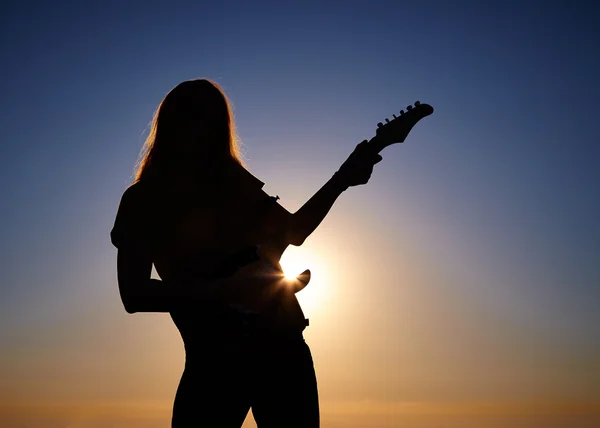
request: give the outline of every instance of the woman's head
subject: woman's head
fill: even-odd
[[[175,174],[186,173],[186,169],[195,168],[194,174],[211,165],[218,167],[229,162],[243,164],[236,135],[231,107],[222,89],[214,82],[204,79],[197,79],[182,82],[170,91],[160,104],[154,115],[150,132],[145,142],[136,175],[136,181],[149,178],[166,178]]]

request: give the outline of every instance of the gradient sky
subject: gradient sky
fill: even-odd
[[[132,179],[133,169],[155,107],[175,84],[193,77],[209,77],[220,83],[231,100],[249,168],[290,212],[299,208],[337,169],[358,142],[374,135],[376,123],[417,100],[434,105],[436,113],[417,125],[404,144],[387,148],[368,185],[345,192],[314,236],[284,255],[284,263],[313,269],[313,282],[298,295],[312,324],[304,334],[312,348],[319,381],[324,427],[430,426],[483,427],[589,426],[600,421],[600,151],[598,143],[600,8],[589,1],[399,1],[233,2],[4,2],[0,12],[2,184],[0,335],[0,426],[30,420],[36,426],[118,426],[167,427],[171,404],[185,358],[178,333],[166,315],[124,313],[117,291],[115,251],[108,238],[121,194]]]

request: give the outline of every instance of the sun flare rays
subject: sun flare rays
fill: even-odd
[[[300,247],[290,247],[284,254],[280,261],[286,280],[292,280],[307,269],[311,270],[311,278],[309,283],[304,289],[297,293],[297,297],[305,311],[309,312],[316,310],[325,297],[327,290],[328,275],[326,267],[314,250],[310,250]]]

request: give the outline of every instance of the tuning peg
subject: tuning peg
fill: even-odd
[[[389,123],[390,122],[388,118],[385,118],[386,123]]]
[[[401,110],[400,113],[400,115],[404,115],[405,114],[404,110]]]
[[[377,125],[378,128],[381,128],[383,125],[380,121]]]
[[[405,108],[409,111],[412,110],[412,105],[409,105]]]
[[[397,119],[397,117],[394,113],[393,115],[394,119]]]
[[[420,105],[420,101],[416,101],[414,104],[415,106],[419,106]]]

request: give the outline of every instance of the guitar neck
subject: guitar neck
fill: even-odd
[[[372,147],[372,149],[375,153],[379,153],[385,148],[390,145],[390,143],[382,139],[377,136],[374,136],[374,137],[370,139],[368,144]],[[402,141],[398,141],[403,143],[404,139],[403,138]]]

